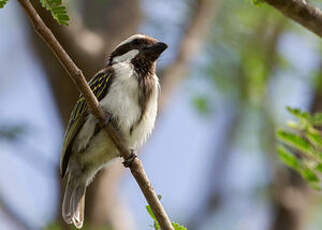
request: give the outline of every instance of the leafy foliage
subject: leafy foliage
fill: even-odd
[[[27,125],[23,124],[6,125],[0,124],[0,140],[15,141],[19,139],[22,135],[26,134],[27,130]]]
[[[155,230],[159,230],[160,228],[160,226],[155,216],[152,211],[151,207],[148,205],[146,207],[147,211],[153,220],[154,223],[153,224]]]
[[[210,108],[209,98],[206,96],[197,96],[193,98],[193,103],[194,107],[198,110],[197,111],[203,115],[205,115],[209,114],[211,109]]]
[[[66,8],[66,7],[62,5],[62,0],[40,0],[42,6],[48,10],[49,11],[50,11],[53,17],[59,24],[64,25],[68,25],[68,22],[70,19],[67,13]]]
[[[59,24],[64,25],[68,25],[68,23],[70,19],[67,13],[66,7],[62,5],[62,0],[40,0],[40,2],[42,6],[43,7],[49,11],[50,11],[53,17]],[[0,0],[0,8],[3,8],[6,4],[9,1],[7,0]]]
[[[161,230],[160,226],[155,216],[152,211],[151,207],[148,205],[147,204],[146,209],[147,211],[153,220],[153,226],[155,230]],[[186,230],[188,229],[183,226],[177,223],[173,222],[171,223],[175,230]],[[158,196],[160,200],[160,198],[162,197]]]
[[[314,188],[320,190],[321,188],[322,164],[322,137],[320,129],[322,114],[318,113],[314,115],[311,115],[298,109],[288,108],[288,111],[298,120],[289,122],[288,125],[291,130],[292,131],[278,130],[277,135],[278,138],[282,144],[277,147],[280,160],[289,167],[299,172],[306,181]]]
[[[253,4],[255,5],[259,5],[263,3],[265,1],[263,0],[252,0]]]
[[[0,0],[0,8],[3,8],[8,1],[9,0]]]

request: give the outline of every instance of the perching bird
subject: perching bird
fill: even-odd
[[[155,73],[156,65],[156,61],[163,51],[167,48],[167,44],[145,35],[137,34],[130,37],[118,45],[111,54],[108,60],[106,67],[94,76],[89,83],[92,90],[98,99],[103,110],[106,114],[107,119],[119,132],[129,149],[137,149],[144,143],[153,129],[157,113],[157,103],[159,91],[159,83],[158,78]],[[119,156],[119,152],[95,118],[90,112],[83,96],[80,96],[72,112],[65,134],[60,167],[62,176],[67,178],[65,192],[62,207],[62,215],[65,221],[69,224],[73,224],[78,228],[82,227],[84,219],[84,211],[86,187],[90,184],[97,172],[104,167],[115,158]]]

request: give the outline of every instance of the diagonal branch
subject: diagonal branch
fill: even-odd
[[[13,210],[13,208],[11,208],[0,196],[0,212],[2,212],[8,220],[14,224],[18,229],[25,230],[30,230],[33,228],[27,224],[20,215]]]
[[[263,0],[278,10],[286,16],[292,19],[306,28],[321,37],[322,37],[322,11],[317,7],[316,7],[310,3],[306,0]]]
[[[105,115],[99,104],[97,99],[91,90],[81,70],[76,65],[69,56],[57,40],[53,34],[45,24],[31,4],[29,0],[18,0],[28,16],[35,30],[38,34],[51,49],[67,72],[79,90],[84,96],[89,107],[93,115],[97,118],[99,122],[108,134],[119,151],[121,155],[125,160],[129,159],[131,155],[130,151],[126,148],[116,130],[108,124],[105,127]],[[136,157],[130,167],[131,172],[134,177],[135,178],[160,225],[163,230],[173,230],[171,223],[152,186],[145,172],[141,161]]]

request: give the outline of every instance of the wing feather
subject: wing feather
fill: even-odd
[[[72,145],[74,139],[81,128],[85,122],[87,117],[89,113],[87,104],[83,95],[81,94],[73,109],[65,132],[64,141],[62,149],[60,165],[60,170],[62,177],[64,176],[66,171],[71,153]],[[89,83],[90,87],[95,95],[99,101],[107,94],[109,86],[111,85],[111,77],[114,73],[110,67],[99,72],[91,79]]]

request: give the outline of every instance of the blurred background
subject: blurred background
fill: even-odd
[[[72,0],[64,2],[71,17],[70,27],[59,26],[49,13],[41,7],[38,0],[32,2],[48,25],[77,64],[89,78],[103,66],[111,49],[128,36],[138,32],[147,34],[167,43],[170,48],[161,56],[158,66],[162,89],[160,101],[160,112],[155,131],[146,145],[140,151],[144,166],[157,193],[162,195],[162,202],[172,220],[184,225],[190,230],[321,230],[322,202],[320,194],[312,191],[298,175],[281,164],[276,157],[275,131],[290,118],[285,109],[286,105],[300,108],[311,112],[322,111],[322,44],[319,38],[264,4],[256,6],[249,0],[91,0]],[[62,223],[60,211],[61,190],[58,169],[64,129],[78,92],[51,52],[35,34],[17,2],[12,0],[0,12],[0,230],[73,229]],[[146,201],[130,173],[119,162],[113,168],[101,172],[90,187],[86,202],[86,219],[87,229],[113,230],[152,229],[152,222],[145,209]],[[321,1],[312,1],[316,5],[321,6]]]

